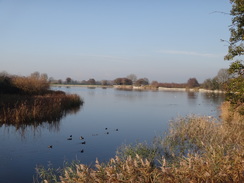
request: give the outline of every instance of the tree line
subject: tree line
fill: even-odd
[[[229,84],[230,79],[234,77],[229,71],[228,69],[220,69],[215,77],[206,79],[203,83],[200,84],[197,79],[193,77],[188,79],[185,83],[178,83],[170,82],[172,83],[154,81],[150,82],[148,78],[137,78],[136,74],[131,74],[125,77],[119,77],[112,80],[104,80],[98,81],[93,78],[86,80],[80,81],[74,80],[70,77],[67,77],[65,81],[52,79],[54,78],[50,77],[49,79],[47,74],[40,74],[39,72],[35,72],[30,75],[26,77],[22,76],[11,75],[4,72],[0,73],[0,93],[16,93],[20,92],[31,93],[41,93],[49,89],[49,84],[62,84],[85,85],[100,85],[104,86],[121,85],[145,86],[149,85],[154,88],[162,87],[171,88],[202,88],[210,90],[227,90],[228,82]]]
[[[66,84],[93,85],[101,85],[105,86],[110,85],[126,85],[141,86],[145,86],[149,85],[155,88],[161,87],[172,88],[194,88],[198,87],[210,90],[226,90],[226,86],[228,82],[228,80],[233,76],[229,73],[229,69],[220,69],[215,77],[206,79],[203,83],[199,83],[197,79],[194,77],[190,78],[184,83],[180,83],[170,82],[172,83],[154,81],[150,82],[148,78],[137,78],[136,74],[131,74],[125,77],[120,77],[116,78],[113,80],[104,80],[98,81],[93,78],[86,80],[79,81],[71,79],[70,77],[67,77],[65,81],[59,80],[50,79],[50,83],[57,84]]]

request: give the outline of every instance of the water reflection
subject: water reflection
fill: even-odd
[[[214,104],[218,104],[222,102],[225,97],[225,94],[223,93],[206,93],[208,92],[202,94],[202,95],[204,99],[205,100],[209,100],[213,102]]]
[[[115,92],[115,97],[121,98],[119,100],[121,99],[122,100],[134,101],[139,100],[148,96],[148,91],[139,90],[125,89],[116,89]]]
[[[218,112],[214,111],[224,98],[217,99],[218,95],[207,95],[203,93],[172,92],[160,91],[133,91],[117,90],[110,88],[105,90],[101,88],[91,89],[83,87],[61,87],[62,91],[69,93],[75,93],[80,95],[85,101],[85,105],[80,108],[65,111],[60,115],[52,120],[46,119],[32,124],[28,123],[14,124],[1,124],[0,129],[0,144],[1,148],[0,157],[0,177],[1,181],[6,183],[17,182],[31,182],[32,178],[35,173],[35,169],[36,165],[47,165],[50,161],[55,168],[62,167],[64,161],[71,161],[77,159],[82,163],[89,165],[93,163],[97,157],[100,162],[106,161],[115,155],[116,149],[123,144],[127,144],[146,141],[150,143],[153,138],[162,134],[169,127],[168,122],[178,116],[184,116],[189,114],[193,114],[217,116]],[[86,144],[80,144],[83,142],[80,138],[81,135],[85,138]],[[73,140],[66,139],[72,135]],[[48,148],[51,144],[53,148]],[[12,175],[14,171],[15,176]]]
[[[196,99],[197,95],[197,93],[195,92],[187,92],[188,96],[188,99]]]
[[[31,131],[34,135],[34,137],[37,133],[40,134],[41,134],[42,129],[48,129],[48,131],[53,132],[59,132],[60,130],[60,123],[61,119],[69,115],[78,113],[80,111],[82,107],[78,106],[67,109],[61,109],[57,111],[53,111],[53,113],[50,113],[44,117],[40,119],[38,119],[34,121],[27,121],[19,123],[0,123],[0,128],[4,128],[5,133],[10,131],[7,129],[14,128],[15,128],[15,131],[20,134],[21,138],[24,139],[25,137],[25,133],[30,133]]]

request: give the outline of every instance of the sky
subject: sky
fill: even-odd
[[[80,81],[92,78],[98,81],[103,80],[113,80],[119,77],[125,77],[133,73],[139,78],[147,78],[151,81],[166,82],[175,82],[182,83],[193,77],[202,82],[206,79],[216,76],[220,69],[229,67],[230,62],[223,60],[228,50],[228,45],[220,40],[228,40],[230,36],[229,27],[231,23],[230,11],[231,7],[229,0],[140,0],[12,0],[0,0],[0,71],[18,75],[27,76],[36,71],[47,74],[51,78],[64,80],[68,77]]]

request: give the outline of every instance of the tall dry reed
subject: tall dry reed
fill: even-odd
[[[57,121],[64,115],[68,112],[70,112],[77,109],[78,110],[80,106],[83,102],[78,95],[72,94],[69,95],[61,93],[57,93],[53,93],[44,95],[34,95],[28,96],[16,95],[6,96],[4,101],[0,105],[1,106],[0,111],[0,122],[3,123],[14,123],[14,124],[30,122]]]
[[[221,117],[225,122],[232,123],[242,123],[243,125],[244,121],[244,104],[239,105],[239,106],[234,108],[234,106],[229,102],[227,101],[223,103],[222,104],[220,108],[221,108]]]
[[[244,182],[244,128],[242,123],[226,123],[204,117],[191,116],[177,119],[171,122],[170,127],[167,137],[157,146],[163,146],[165,156],[158,160],[161,166],[153,166],[150,161],[143,155],[135,154],[126,156],[117,156],[113,158],[107,163],[100,163],[97,161],[94,169],[83,164],[78,164],[72,168],[68,167],[64,168],[64,172],[59,177],[58,182],[72,182],[83,183],[87,182],[92,183],[98,182],[135,183],[161,183],[165,182],[169,183],[182,182],[182,183],[189,182],[195,183],[202,182],[212,182],[216,183],[229,182]],[[134,151],[139,153],[147,147],[136,146]],[[53,182],[50,180],[44,180],[47,182]],[[129,147],[130,151],[133,148]]]
[[[48,90],[50,86],[48,80],[47,82],[47,78],[43,77],[38,77],[30,76],[26,77],[14,76],[16,77],[12,77],[11,81],[12,81],[13,86],[17,87],[21,91],[26,94],[40,94],[44,93]]]

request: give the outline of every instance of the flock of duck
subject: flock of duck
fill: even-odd
[[[86,144],[86,141],[83,139],[86,139],[82,136],[80,136],[80,140],[84,140],[80,143],[82,144]],[[67,139],[68,140],[72,140],[72,137],[74,136],[70,135]],[[105,132],[105,134],[109,134],[110,133],[106,130],[108,130],[108,128],[105,128],[105,129],[107,132]],[[48,148],[51,148],[49,149],[53,148],[53,145],[49,145]],[[98,134],[92,134],[92,136],[98,136]],[[83,153],[84,151],[84,149],[80,149],[82,150],[79,152]],[[115,129],[115,131],[118,131],[118,129]]]

